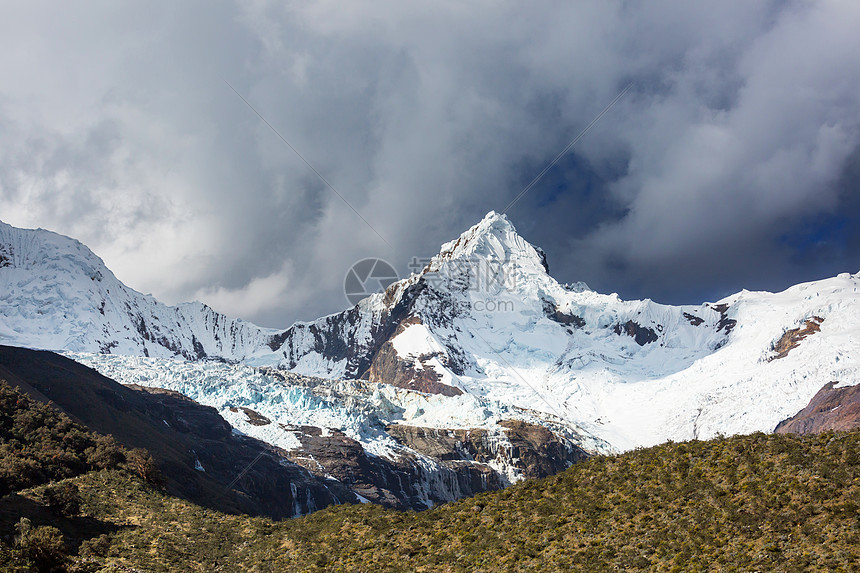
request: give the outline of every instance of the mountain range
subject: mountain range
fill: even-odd
[[[847,274],[794,286],[780,293],[742,291],[715,302],[681,306],[620,299],[617,295],[596,293],[583,283],[561,284],[550,275],[545,254],[520,236],[505,215],[493,213],[449,243],[419,271],[341,312],[281,329],[263,328],[219,313],[200,302],[168,306],[123,284],[94,253],[77,241],[45,230],[22,230],[0,223],[0,344],[57,351],[121,383],[173,391],[211,407],[238,432],[270,444],[319,477],[343,481],[360,499],[416,508],[507,485],[522,478],[551,474],[590,454],[620,451],[665,442],[772,430],[791,417],[795,428],[826,428],[844,400],[857,401],[850,388],[860,383],[860,275]],[[843,417],[832,424],[851,425],[857,417]]]

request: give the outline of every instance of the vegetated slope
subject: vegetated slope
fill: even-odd
[[[88,558],[101,567],[110,564],[152,571],[198,570],[205,571],[382,571],[659,570],[852,570],[860,558],[860,431],[803,436],[756,434],[701,442],[671,443],[619,455],[593,458],[547,479],[519,483],[507,489],[418,513],[397,512],[372,505],[334,506],[299,519],[280,522],[237,516],[224,516],[166,496],[123,474],[100,472],[76,478],[86,514],[117,526],[96,555],[87,549]]]
[[[93,433],[57,410],[32,398],[8,385],[6,381],[0,378],[0,496],[29,487],[75,476],[97,469],[115,468],[125,461],[125,450],[112,437]]]
[[[304,514],[332,503],[357,502],[356,496],[340,482],[318,477],[282,456],[280,452],[263,442],[249,437],[234,435],[230,426],[214,409],[200,405],[174,392],[152,392],[125,387],[80,364],[51,352],[0,346],[0,377],[41,401],[49,401],[89,429],[111,436],[128,448],[145,448],[155,457],[170,493],[222,511],[247,513],[281,518]],[[60,437],[63,442],[76,439],[72,434]]]
[[[0,379],[0,538],[9,541],[18,533],[13,544],[0,542],[0,568],[6,571],[50,570],[60,565],[69,547],[77,548],[84,540],[117,530],[116,525],[79,515],[81,500],[78,488],[70,480],[90,472],[108,470],[129,475],[135,471],[152,482],[158,482],[159,476],[150,456],[143,450],[126,450],[111,437],[91,432],[54,408],[34,399]],[[38,485],[40,493],[37,499],[29,499],[14,493]],[[60,525],[68,535],[66,539],[53,525]]]
[[[851,569],[860,557],[860,432],[797,438],[759,434],[701,442],[668,444],[615,456],[592,459],[546,480],[527,482],[507,490],[439,508],[425,514],[403,517],[363,507],[354,511],[325,511],[303,521],[304,540],[298,554],[315,546],[341,547],[339,566],[355,570],[381,568],[399,570],[443,569],[443,564],[457,564],[451,570],[562,570],[570,568],[598,571],[641,568],[693,570],[719,567],[729,570],[796,570],[806,568]]]

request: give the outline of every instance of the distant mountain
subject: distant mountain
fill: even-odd
[[[0,222],[0,343],[41,349],[194,359],[212,357],[239,361],[270,350],[267,345],[277,332],[258,327],[245,321],[231,319],[200,303],[187,303],[173,307],[165,305],[124,285],[91,250],[76,240],[49,231],[19,229]]]
[[[860,275],[849,274],[795,286],[778,294],[743,291],[711,304],[671,306],[649,301],[629,301],[592,291],[584,284],[562,285],[550,276],[544,253],[521,237],[505,216],[492,212],[412,274],[345,311],[280,330],[264,329],[220,315],[198,303],[167,307],[124,286],[81,243],[44,231],[24,231],[0,225],[0,343],[89,353],[75,356],[121,381],[151,385],[153,369],[162,373],[157,384],[188,388],[176,367],[156,365],[158,358],[214,358],[250,365],[268,365],[303,375],[331,379],[363,380],[437,396],[440,404],[465,399],[544,412],[564,424],[586,449],[619,450],[666,441],[768,430],[800,411],[826,383],[848,386],[860,383]],[[247,396],[245,405],[273,419],[291,410],[275,390]],[[233,396],[231,388],[183,389],[222,412]],[[397,422],[447,428],[443,419],[413,411]],[[487,421],[470,405],[450,410],[470,413],[458,419],[462,427],[478,427]],[[150,356],[155,362],[135,362],[113,355]]]
[[[377,380],[434,393],[453,394],[467,392],[479,395],[498,394],[500,374],[513,392],[535,394],[515,371],[523,369],[532,378],[537,368],[541,376],[557,370],[576,370],[588,363],[593,371],[620,363],[637,364],[635,369],[654,374],[688,364],[724,345],[736,321],[727,317],[724,306],[672,307],[647,301],[622,301],[615,295],[599,295],[582,283],[563,286],[550,276],[544,253],[521,238],[505,216],[491,212],[479,223],[448,244],[417,273],[360,302],[354,308],[307,323],[298,323],[277,337],[282,367],[309,375]]]

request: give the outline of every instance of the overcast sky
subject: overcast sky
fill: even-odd
[[[352,261],[371,256],[385,258],[405,275],[410,257],[429,257],[492,209],[500,211],[629,83],[632,88],[507,215],[525,238],[547,250],[552,275],[564,282],[583,280],[596,290],[669,303],[700,303],[746,288],[771,290],[860,268],[860,1],[556,2],[250,1],[0,2],[0,220],[17,226],[46,228],[81,239],[127,284],[169,303],[198,299],[227,314],[281,327],[347,307],[342,280]],[[221,80],[226,78],[337,189],[392,246],[385,245]]]

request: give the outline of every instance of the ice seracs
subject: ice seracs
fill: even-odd
[[[526,477],[539,477],[562,470],[592,451],[604,451],[609,447],[554,417],[464,394],[451,398],[360,381],[340,381],[303,377],[282,371],[220,362],[72,353],[68,356],[124,384],[173,390],[215,409],[238,432],[274,445],[286,459],[301,465],[320,478],[340,480],[361,497],[396,507],[418,509],[510,484]]]

